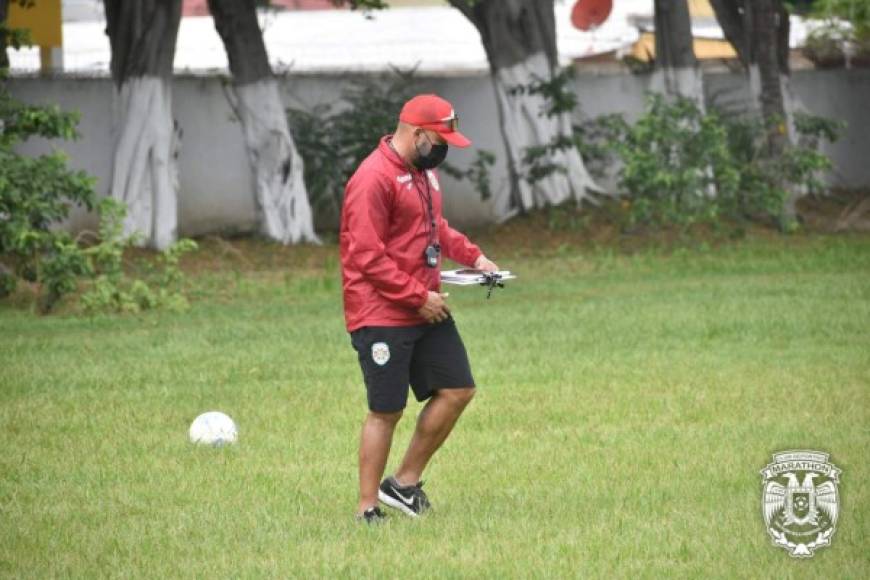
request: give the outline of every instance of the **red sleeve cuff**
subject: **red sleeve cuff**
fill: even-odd
[[[484,254],[479,248],[475,248],[470,254],[470,258],[468,262],[466,266],[473,267],[478,258]]]

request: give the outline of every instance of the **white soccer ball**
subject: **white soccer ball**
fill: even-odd
[[[199,415],[192,423],[189,430],[190,441],[197,444],[216,446],[221,446],[236,443],[238,436],[238,431],[235,423],[229,416],[221,412],[211,411]]]

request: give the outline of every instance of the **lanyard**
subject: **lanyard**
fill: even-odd
[[[418,185],[413,168],[409,167],[405,161],[394,147],[391,138],[388,142],[389,148],[409,171],[411,178],[411,182],[427,212],[427,220],[426,224],[427,228],[427,244],[430,246],[437,246],[437,234],[436,223],[431,191],[429,181],[429,176],[427,170],[421,170],[420,175],[426,187],[426,193],[424,194],[422,188]]]
[[[412,182],[421,200],[425,202],[427,210],[427,233],[428,231],[427,239],[429,245],[437,245],[436,224],[432,198],[432,194],[429,183],[429,176],[424,170],[421,177],[426,185],[426,194],[423,194],[422,188],[418,187],[412,173]]]

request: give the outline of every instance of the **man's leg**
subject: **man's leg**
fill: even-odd
[[[441,389],[428,402],[419,416],[414,434],[400,466],[394,476],[399,484],[405,486],[418,483],[426,466],[433,455],[446,439],[459,417],[474,395],[475,389],[471,388]]]
[[[378,488],[385,469],[390,450],[394,429],[402,415],[402,411],[391,413],[382,413],[370,411],[366,417],[362,430],[359,452],[359,473],[360,495],[357,513],[362,513],[367,509],[377,505],[378,501]]]

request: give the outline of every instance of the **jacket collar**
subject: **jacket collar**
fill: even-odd
[[[390,142],[393,137],[393,134],[388,134],[381,138],[378,149],[396,171],[400,171],[404,173],[423,174],[422,171],[405,163],[404,159],[390,146]]]

